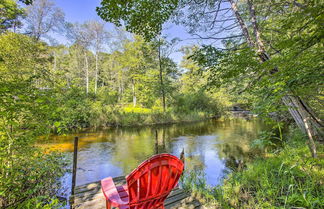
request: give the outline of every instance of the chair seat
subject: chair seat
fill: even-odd
[[[102,180],[101,181],[102,190],[105,197],[105,198],[110,200],[113,207],[118,207],[121,209],[128,209],[129,207],[128,205],[129,201],[129,197],[127,185],[118,186],[116,187],[114,182],[112,178],[110,177],[109,177]]]

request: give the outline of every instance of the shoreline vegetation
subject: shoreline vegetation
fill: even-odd
[[[86,129],[96,129],[98,128],[103,129],[107,128],[130,127],[137,127],[163,125],[168,125],[184,123],[192,123],[199,122],[211,119],[220,119],[224,117],[229,118],[231,116],[224,116],[219,114],[215,115],[212,115],[205,112],[200,112],[194,111],[188,115],[179,114],[172,112],[151,112],[149,109],[136,107],[137,108],[128,108],[127,112],[120,112],[110,113],[112,117],[106,119],[106,122],[97,122],[94,124],[88,123],[84,123],[85,125],[78,127],[71,127],[67,129],[65,127],[64,131],[68,132]],[[52,132],[57,134],[64,133],[60,123],[57,123],[57,126],[54,126]],[[148,111],[143,113],[142,109],[143,110]],[[232,116],[235,117],[240,117],[238,116]]]
[[[245,113],[240,115],[239,111],[235,111],[235,114],[231,111],[226,111],[221,114],[215,115],[209,115],[203,112],[195,112],[195,114],[189,115],[178,116],[171,113],[167,113],[159,112],[161,113],[144,114],[132,112],[131,111],[129,115],[133,118],[130,122],[128,119],[126,124],[125,122],[126,120],[121,119],[117,120],[123,123],[115,122],[109,122],[102,125],[96,126],[74,127],[65,130],[60,133],[58,131],[58,127],[53,127],[51,133],[52,134],[64,134],[65,132],[70,133],[81,131],[90,130],[94,129],[94,130],[98,129],[102,130],[110,128],[122,128],[149,127],[161,125],[170,125],[179,124],[196,123],[201,122],[213,119],[218,121],[227,120],[231,120],[237,118],[244,118],[248,120],[252,118],[256,118],[259,116],[248,111],[241,111]],[[154,121],[150,118],[158,118],[153,115],[163,116]],[[129,117],[125,112],[121,118],[125,117]],[[138,118],[145,119],[139,122]]]
[[[182,179],[184,189],[189,192],[203,203],[206,208],[303,208],[311,208],[309,209],[323,208],[324,204],[324,161],[323,157],[324,151],[324,145],[318,143],[318,150],[322,157],[318,158],[313,158],[305,144],[306,136],[302,134],[296,128],[290,130],[288,134],[284,137],[283,145],[279,146],[274,145],[266,151],[265,147],[270,144],[258,148],[261,154],[257,155],[251,160],[245,164],[243,168],[234,169],[224,180],[222,184],[214,187],[207,185],[203,175],[199,171],[187,172]]]
[[[51,131],[57,134],[62,134],[71,130],[76,130],[84,128],[111,127],[126,127],[133,126],[154,125],[169,124],[185,122],[193,122],[213,118],[218,118],[224,115],[227,109],[231,104],[229,97],[224,92],[220,91],[216,93],[200,92],[176,94],[166,100],[169,104],[164,110],[158,97],[156,97],[156,104],[146,105],[139,103],[135,106],[131,103],[120,103],[116,100],[113,102],[106,99],[107,95],[101,94],[95,95],[91,94],[87,95],[81,92],[80,89],[68,89],[62,95],[54,97],[52,103],[52,112],[48,118],[51,125]],[[117,99],[113,95],[111,99]],[[52,94],[49,90],[47,94]]]

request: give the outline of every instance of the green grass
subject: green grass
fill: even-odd
[[[155,108],[133,107],[128,106],[112,108],[108,106],[104,106],[102,107],[92,107],[92,109],[89,120],[89,126],[93,127],[104,126],[137,126],[144,125],[163,124],[167,124],[181,122],[186,122],[197,121],[212,117],[214,115],[203,111],[193,110],[188,113],[181,113],[177,112],[172,108],[168,108],[165,113],[161,108]]]
[[[232,173],[224,180],[223,184],[217,187],[208,187],[207,185],[199,174],[186,174],[183,181],[185,189],[203,196],[206,202],[216,208],[315,208],[324,208],[324,158],[319,158],[315,159],[311,157],[309,150],[305,144],[305,140],[299,134],[294,134],[281,150],[276,150],[276,152],[266,154],[266,157],[260,157],[248,164],[246,169],[242,171]],[[319,145],[318,148],[319,153],[323,153],[323,145]]]

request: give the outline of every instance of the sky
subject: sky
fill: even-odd
[[[102,21],[100,17],[96,14],[96,7],[100,5],[101,0],[53,0],[57,7],[61,8],[65,14],[65,18],[67,22],[75,23],[77,22],[82,23],[91,20],[95,20]],[[197,40],[190,40],[191,36],[182,26],[178,26],[169,22],[165,27],[167,29],[163,31],[163,35],[167,35],[168,39],[170,40],[174,38],[180,38],[182,41],[179,42],[175,48],[174,52],[170,56],[175,62],[179,64],[182,58],[183,54],[179,50],[181,47],[191,45],[197,44]],[[52,35],[60,44],[67,44],[67,40],[64,36],[57,34]],[[106,28],[108,31],[112,31],[114,27],[112,23],[107,23]]]
[[[59,8],[64,12],[65,16],[65,21],[72,23],[83,23],[87,21],[95,20],[103,22],[96,12],[96,7],[100,6],[101,0],[49,0],[54,2],[55,6]],[[183,26],[176,25],[172,23],[168,22],[163,25],[164,30],[162,32],[163,37],[168,37],[165,39],[170,40],[176,38],[180,40],[174,48],[173,52],[168,56],[172,59],[178,64],[180,64],[183,56],[183,53],[179,50],[185,46],[189,46],[207,44],[211,44],[221,48],[221,43],[210,42],[212,40],[206,40],[198,39],[189,34]],[[72,44],[63,34],[53,33],[49,33],[50,37],[54,38],[55,42],[47,40],[50,44],[62,44],[67,45]],[[111,23],[106,23],[106,30],[109,32],[114,33],[114,25]],[[229,5],[225,4],[221,4],[221,9]],[[220,33],[221,37],[229,34],[224,34]],[[105,51],[111,51],[109,48]],[[202,35],[207,35],[206,33]],[[231,22],[226,23],[230,24]]]

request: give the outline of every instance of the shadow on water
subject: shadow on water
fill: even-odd
[[[78,133],[61,136],[51,136],[48,141],[43,141],[38,144],[42,147],[65,152],[71,157],[73,150],[73,140],[75,136],[79,136],[78,166],[76,184],[80,185],[92,182],[97,181],[108,176],[114,176],[127,175],[143,161],[155,154],[166,152],[179,156],[183,148],[185,150],[186,164],[186,170],[193,170],[197,169],[204,172],[208,184],[213,185],[220,184],[222,180],[230,170],[242,169],[251,154],[249,147],[250,141],[256,138],[259,132],[267,128],[262,121],[258,119],[248,120],[241,118],[236,119],[221,121],[214,120],[192,123],[130,128],[111,128],[103,130],[89,130]],[[62,191],[67,197],[71,187],[71,173],[66,173],[62,180],[63,187]]]

